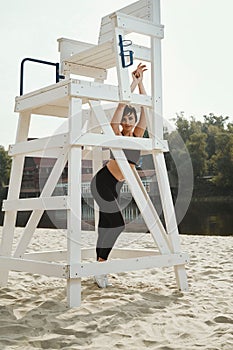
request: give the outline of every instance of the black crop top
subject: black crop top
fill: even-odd
[[[131,164],[137,165],[138,160],[139,162],[140,154],[140,150],[124,149],[123,150],[123,151],[126,157],[127,161]],[[111,159],[115,160],[114,156],[111,150],[110,151],[110,159]]]

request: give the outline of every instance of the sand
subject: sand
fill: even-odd
[[[82,288],[82,304],[80,308],[68,309],[66,302],[66,281],[59,279],[25,273],[11,272],[8,285],[0,290],[0,349],[21,349],[25,350],[38,349],[97,350],[114,349],[141,350],[142,349],[177,350],[233,350],[233,296],[232,279],[233,237],[181,235],[182,250],[190,253],[190,263],[187,268],[190,291],[184,294],[177,291],[174,277],[173,268],[144,270],[110,275],[110,280],[114,286],[106,289],[99,289],[93,282],[92,277],[83,279]],[[58,249],[65,246],[66,231],[62,230],[57,231],[53,230],[38,229],[28,250],[35,250]],[[125,246],[153,248],[154,244],[149,234],[142,234],[123,233],[118,242],[118,246]],[[94,244],[95,239],[94,234],[86,234],[83,238],[84,245]],[[17,238],[23,229],[17,228]]]

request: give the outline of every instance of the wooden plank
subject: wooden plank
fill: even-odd
[[[116,65],[117,73],[119,88],[119,97],[122,102],[124,102],[128,103],[131,99],[132,94],[131,93],[131,92],[128,69],[122,69],[123,64],[121,56],[121,50],[119,44],[119,37],[121,36],[123,41],[124,39],[124,30],[122,29],[116,28],[116,18],[112,18],[112,25],[114,29],[114,43],[115,51]]]
[[[118,27],[123,29],[127,32],[133,32],[138,33],[143,35],[147,35],[158,39],[163,39],[164,37],[164,26],[160,24],[149,23],[148,21],[127,15],[122,13],[116,12],[116,17],[117,25]]]
[[[66,103],[67,98],[64,98],[64,99],[57,101],[57,103],[56,105],[52,104],[47,104],[43,106],[41,106],[37,108],[33,108],[32,111],[33,114],[43,115],[48,116],[52,116],[64,118],[67,118],[68,114],[68,103]],[[64,101],[64,106],[57,104],[61,101]]]
[[[66,196],[56,196],[52,197],[48,197],[30,198],[23,198],[15,200],[4,200],[2,210],[5,211],[12,211],[16,210],[21,211],[28,211],[41,209],[44,210],[62,210],[67,209],[68,205]]]
[[[136,17],[145,19],[146,20],[151,21],[151,5],[150,7],[151,0],[141,0],[125,7],[119,10],[118,12],[127,14],[128,15]],[[112,33],[111,18],[115,14],[114,12],[102,18],[99,37],[98,43],[102,43],[108,40],[112,37]]]
[[[76,62],[72,62],[66,61],[68,62],[64,62],[64,74],[68,74],[66,73],[80,75],[97,79],[106,79],[107,77],[107,73],[106,69],[99,68],[98,66],[96,67],[97,66],[94,67],[89,64],[85,62],[82,64],[81,62],[77,63]]]
[[[157,177],[164,216],[166,224],[168,234],[168,238],[171,248],[172,252],[179,253],[181,249],[180,244],[179,234],[176,220],[176,216],[172,198],[170,189],[168,176],[165,161],[163,154],[156,154],[153,156],[155,167]],[[179,289],[184,291],[188,291],[188,286],[187,277],[184,265],[183,266],[175,267],[175,272],[177,283]]]
[[[135,138],[124,136],[120,136],[104,134],[87,133],[83,135],[75,142],[75,145],[87,145],[112,148],[113,147],[119,149],[137,149],[148,150],[152,151],[153,147],[153,143],[152,139],[140,138]]]
[[[160,255],[159,252],[154,249],[152,250],[142,249],[138,249],[120,248],[113,248],[112,252],[111,253],[110,258],[114,259],[118,259],[120,258],[122,259],[135,258],[147,256],[151,256]]]
[[[103,79],[105,75],[103,72],[107,69],[115,67],[116,63],[115,54],[113,49],[113,45],[112,41],[105,43],[102,49],[100,46],[97,51],[96,47],[88,50],[80,55],[80,53],[72,56],[72,58],[68,58],[64,64],[64,70],[69,71],[74,74],[77,74]],[[134,59],[137,59],[145,61],[150,61],[151,57],[150,52],[150,48],[132,44],[130,48],[134,53]],[[99,69],[99,73],[95,72]],[[74,65],[77,64],[77,66]]]
[[[179,253],[181,254],[155,255],[141,257],[125,259],[121,259],[111,260],[105,262],[97,263],[99,262],[83,263],[77,263],[70,266],[70,278],[85,277],[96,275],[112,273],[117,273],[130,271],[134,271],[142,269],[146,269],[158,267],[168,267],[176,265],[185,264],[189,261],[188,257],[186,253]]]
[[[110,54],[114,52],[113,46],[113,42],[111,41],[98,45],[96,45],[82,52],[80,52],[77,54],[72,55],[67,61],[72,62],[79,62],[81,63],[82,61],[87,62],[86,59],[90,58],[90,56],[93,56],[98,57],[98,55],[102,56],[104,54],[102,53]]]
[[[81,162],[82,158],[82,152],[81,147],[71,147],[68,156],[68,194],[70,201],[70,207],[67,213],[67,259],[69,266],[76,262],[81,263],[81,219],[82,215],[81,204],[81,182],[82,166]],[[72,98],[70,100],[69,123],[69,130],[70,138],[69,143],[72,144],[76,142],[82,133],[82,99]],[[73,279],[67,279],[67,293],[68,305],[71,307],[76,307],[81,305],[81,279],[76,277]]]
[[[33,140],[21,142],[9,146],[9,156],[13,156],[21,154],[29,154],[33,152],[44,150],[44,151],[50,149],[54,148],[58,148],[59,150],[67,144],[68,140],[68,133],[64,133],[60,134],[54,135],[47,137],[45,137]]]
[[[38,90],[32,95],[24,95],[21,97],[17,97],[15,103],[15,112],[20,112],[34,109],[49,103],[54,102],[67,96],[68,96],[68,84],[63,85],[59,87],[59,83],[57,83],[55,88],[54,85],[50,86],[50,89],[42,89]]]
[[[163,112],[162,105],[163,101],[162,96],[162,71],[161,60],[162,62],[161,55],[161,42],[158,38],[152,37],[151,40],[151,93],[153,108],[152,108],[151,129],[151,134],[158,137],[159,139],[163,139]],[[154,23],[160,23],[160,0],[154,0],[152,4],[152,18]]]
[[[49,263],[38,261],[29,260],[10,257],[0,256],[0,268],[1,272],[5,270],[12,270],[22,272],[28,272],[34,274],[40,274],[53,277],[62,278],[68,278],[68,270],[67,265],[55,263]]]
[[[151,16],[150,7],[150,0],[139,0],[118,10],[118,12],[133,16],[140,18],[144,18],[144,19],[148,18],[148,15]],[[113,16],[115,12],[112,12],[112,13],[103,17],[101,21],[101,27],[110,23],[110,17],[112,17]]]
[[[55,261],[66,261],[67,259],[67,250],[55,250],[51,251],[46,251],[27,253],[24,254],[24,258],[27,260],[40,261],[54,262]]]

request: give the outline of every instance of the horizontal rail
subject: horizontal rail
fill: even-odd
[[[189,258],[187,253],[181,253],[177,254],[159,254],[152,256],[148,256],[118,260],[119,259],[104,262],[100,264],[98,262],[88,263],[80,263],[74,264],[70,266],[70,278],[77,278],[86,277],[94,275],[104,274],[111,273],[117,273],[137,270],[141,269],[145,269],[159,267],[169,267],[179,265],[183,265],[189,262]]]
[[[66,196],[56,196],[52,197],[48,197],[30,198],[25,198],[13,200],[4,200],[2,210],[5,211],[16,211],[14,210],[21,211],[42,210],[63,210],[68,208],[68,197]]]
[[[40,274],[53,277],[62,278],[68,278],[68,266],[63,264],[43,262],[41,261],[36,261],[10,257],[0,256],[0,270],[10,270],[22,272],[26,272],[34,274]]]
[[[27,154],[27,155],[31,153],[43,150],[46,152],[47,150],[55,148],[59,148],[59,149],[63,147],[67,144],[68,140],[68,133],[64,133],[62,134],[54,135],[33,140],[26,141],[11,145],[10,144],[8,155],[13,156],[21,154]]]

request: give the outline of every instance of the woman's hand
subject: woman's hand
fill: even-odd
[[[139,83],[143,80],[143,76],[144,70],[145,72],[147,70],[146,65],[141,64],[143,63],[139,63],[135,71],[132,72],[132,75],[133,81],[137,81],[135,82]]]

